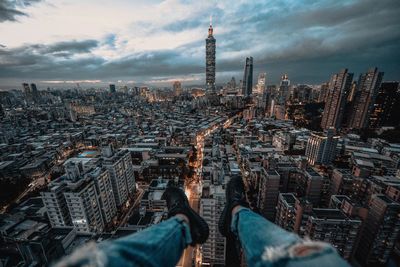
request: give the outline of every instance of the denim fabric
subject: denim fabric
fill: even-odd
[[[244,252],[247,263],[249,267],[296,266],[308,267],[319,266],[327,267],[334,266],[350,266],[345,260],[341,258],[333,247],[327,243],[308,241],[302,239],[295,234],[286,231],[247,208],[242,208],[234,215],[231,226],[231,229],[238,239]],[[318,249],[306,256],[297,256],[295,251],[299,248],[304,246]]]
[[[92,243],[78,250],[55,265],[58,266],[119,266],[144,267],[157,267],[161,266],[172,267],[176,265],[180,258],[184,250],[192,241],[189,226],[181,218],[173,217],[163,222],[139,232],[116,240],[104,242],[97,245]]]

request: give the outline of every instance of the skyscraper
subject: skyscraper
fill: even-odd
[[[116,91],[116,89],[115,84],[111,84],[109,85],[110,91],[110,93],[115,93]]]
[[[246,97],[250,96],[252,94],[253,78],[253,58],[251,57],[247,57],[245,63],[244,73],[244,77],[242,83],[242,94]]]
[[[339,73],[332,75],[329,85],[325,106],[321,123],[321,128],[326,129],[330,127],[333,127],[338,130],[341,126],[348,93],[350,88],[353,77],[353,73],[348,73],[348,69],[342,69]]]
[[[128,198],[129,195],[134,193],[135,189],[135,179],[134,175],[132,162],[130,153],[126,150],[121,150],[116,153],[115,154],[112,150],[105,153],[103,159],[103,166],[109,171],[111,180],[112,187],[114,194],[116,206],[118,207],[124,204]]]
[[[281,80],[278,95],[279,95],[278,104],[283,105],[284,105],[289,96],[289,91],[290,81],[287,74],[284,74],[281,78]]]
[[[225,189],[220,185],[209,185],[209,195],[204,196],[204,194],[200,200],[200,208],[199,213],[209,225],[210,229],[209,239],[202,245],[201,259],[202,257],[202,266],[225,266],[226,239],[221,234],[218,229],[218,220],[222,213],[225,203]]]
[[[26,96],[30,95],[31,91],[31,90],[28,83],[24,83],[22,84],[24,92]]]
[[[356,254],[358,259],[369,266],[385,266],[390,256],[396,241],[400,233],[400,204],[392,200],[385,195],[373,195],[369,204],[369,211],[367,217],[364,222],[364,226],[361,234],[361,238],[359,244]]]
[[[4,110],[2,105],[0,103],[0,117],[3,117],[5,114]]]
[[[173,84],[174,95],[177,96],[181,95],[182,93],[182,89],[181,82],[179,81],[175,81]]]
[[[264,92],[266,87],[266,73],[259,73],[256,89],[257,89],[257,94],[262,95],[263,95]]]
[[[400,117],[396,114],[395,110],[400,106],[400,99],[399,82],[383,82],[380,87],[376,99],[370,118],[369,125],[371,128],[375,128],[383,126],[398,126],[400,123]]]
[[[101,213],[99,198],[95,186],[94,181],[89,179],[82,179],[68,185],[68,191],[64,192],[64,195],[72,222],[72,224],[78,232],[90,233],[101,232],[104,228],[104,222]]]
[[[30,87],[31,85],[31,90],[34,97],[36,97],[38,93],[38,91],[37,87],[35,83],[31,83]]]
[[[369,117],[373,110],[373,108],[384,73],[378,71],[377,67],[369,69],[366,73],[360,75],[358,83],[358,88],[354,100],[354,104],[352,112],[350,119],[349,127],[356,129],[362,129],[368,127]]]
[[[210,20],[210,25],[208,31],[208,36],[206,40],[206,90],[209,92],[215,92],[215,86],[216,56],[216,40],[213,36],[213,29],[211,21]]]

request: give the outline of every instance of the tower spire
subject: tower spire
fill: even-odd
[[[212,15],[210,15],[210,25],[208,31],[208,35],[210,38],[213,34],[212,19]]]

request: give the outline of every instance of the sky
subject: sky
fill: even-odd
[[[217,84],[225,83],[233,76],[238,80],[242,78],[245,58],[251,55],[254,59],[254,79],[261,72],[267,72],[267,84],[277,83],[283,73],[287,73],[292,82],[313,84],[327,81],[332,73],[337,72],[342,68],[347,68],[357,75],[374,66],[385,72],[384,80],[400,80],[400,0],[235,0],[202,1],[176,0],[19,0],[0,0],[0,89],[20,88],[22,82],[35,82],[40,86],[50,87],[71,86],[77,83],[94,86],[111,83],[124,84],[146,84],[154,86],[171,86],[173,81],[180,80],[185,85],[203,85],[205,81],[205,40],[211,16],[217,45]]]

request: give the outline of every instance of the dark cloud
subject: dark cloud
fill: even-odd
[[[40,0],[0,0],[0,22],[7,21],[16,21],[18,16],[27,16],[27,14],[22,11],[21,12],[21,8],[29,6],[33,4],[42,1]]]
[[[399,59],[400,55],[400,16],[400,2],[396,0],[365,0],[343,1],[332,0],[318,1],[279,0],[275,1],[251,1],[225,9],[217,7],[211,11],[214,15],[215,34],[217,41],[217,82],[225,82],[232,74],[241,79],[245,56],[253,56],[255,64],[255,78],[259,71],[267,71],[269,82],[277,82],[282,73],[288,73],[295,83],[314,83],[328,80],[331,74],[345,67],[356,73],[363,71],[372,66],[377,66],[386,73],[384,79],[400,79]],[[111,34],[102,40],[90,40],[55,43],[51,45],[28,45],[13,49],[0,48],[0,78],[27,79],[114,79],[122,79],[144,81],[159,77],[170,77],[186,75],[204,75],[204,39],[192,42],[172,50],[164,50],[141,53],[135,53],[117,60],[107,60],[89,53],[98,46],[115,47],[117,35]],[[203,27],[205,39],[208,26],[208,13],[201,11],[194,13],[190,18],[169,24],[160,29],[154,24],[142,22],[150,32],[165,31],[173,33]]]

